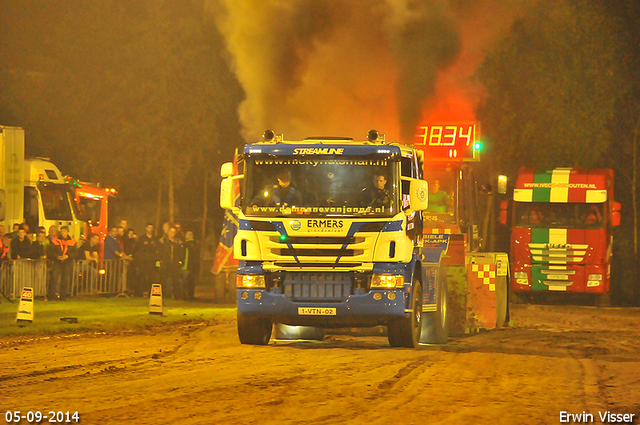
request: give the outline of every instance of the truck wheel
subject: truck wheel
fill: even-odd
[[[412,288],[411,305],[412,312],[407,316],[389,323],[387,326],[387,331],[389,343],[392,347],[400,347],[415,348],[419,346],[422,323],[422,289],[419,281],[415,281]]]
[[[237,324],[239,340],[242,344],[263,345],[267,345],[270,339],[272,330],[272,323],[268,320],[261,318],[257,318],[240,313],[237,313]]]
[[[442,267],[438,273],[437,290],[437,296],[436,311],[433,311],[424,313],[424,330],[421,337],[421,342],[431,344],[446,344],[448,340],[448,328],[447,307],[448,293],[446,275],[446,270]]]

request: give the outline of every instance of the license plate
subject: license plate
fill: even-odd
[[[547,279],[552,280],[569,280],[569,276],[568,275],[550,274],[548,276],[547,274]]]
[[[328,316],[336,315],[336,308],[326,308],[304,307],[299,307],[298,310],[298,314],[301,315],[330,315]]]

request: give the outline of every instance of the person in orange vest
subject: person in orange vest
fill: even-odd
[[[73,270],[73,260],[75,257],[77,241],[69,235],[69,230],[68,226],[62,226],[57,237],[52,240],[49,247],[48,258],[53,261],[52,270],[52,288],[53,290],[51,299],[61,300],[65,298],[67,294],[67,290],[70,284]]]
[[[0,261],[10,260],[10,250],[11,238],[8,234],[4,234],[0,239]]]
[[[10,262],[10,247],[11,239],[8,235],[4,234],[4,226],[0,225],[3,234],[0,237],[0,282],[7,277],[3,276],[6,269],[5,263]],[[6,295],[2,291],[2,285],[0,285],[0,295],[6,297]]]

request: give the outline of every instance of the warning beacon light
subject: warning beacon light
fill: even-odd
[[[371,142],[384,142],[385,140],[385,136],[384,134],[380,134],[377,130],[373,129],[367,132],[367,140]]]
[[[262,136],[263,140],[266,141],[271,141],[275,138],[275,134],[273,130],[268,129],[266,130],[265,130]]]
[[[482,145],[479,139],[479,122],[466,122],[462,123],[434,123],[418,126],[417,131],[415,144],[416,148],[425,151],[425,159],[436,161],[453,161],[458,162],[479,161],[479,155]]]

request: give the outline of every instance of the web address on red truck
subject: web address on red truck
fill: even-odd
[[[587,189],[597,189],[596,185],[591,183],[592,184],[576,183],[524,183],[524,188],[554,188]]]

